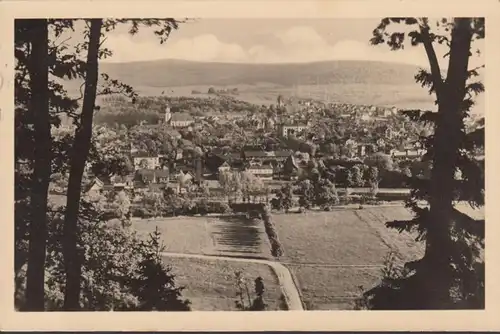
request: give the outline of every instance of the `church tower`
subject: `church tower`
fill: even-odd
[[[164,119],[165,124],[168,124],[170,121],[172,116],[171,111],[169,106],[167,106],[165,110],[165,114]]]

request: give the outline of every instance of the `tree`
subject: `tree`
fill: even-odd
[[[484,146],[484,129],[467,134],[464,123],[474,102],[474,96],[484,91],[484,85],[479,81],[470,80],[479,76],[478,68],[469,69],[469,63],[473,42],[484,38],[484,18],[457,18],[440,20],[433,29],[427,18],[384,18],[374,32],[372,44],[388,43],[392,50],[402,49],[405,39],[410,39],[412,46],[423,46],[429,61],[430,71],[422,70],[415,76],[416,81],[428,89],[436,98],[437,112],[406,111],[406,115],[415,121],[428,122],[434,126],[434,134],[424,142],[427,150],[426,159],[433,161],[430,179],[414,178],[412,195],[407,204],[415,214],[414,220],[390,222],[389,226],[404,230],[417,230],[426,246],[424,257],[419,261],[406,264],[413,272],[411,276],[399,282],[398,291],[414,292],[410,298],[401,296],[400,300],[409,299],[416,308],[436,309],[484,307],[484,275],[484,266],[477,256],[478,248],[484,247],[484,221],[477,222],[458,212],[454,206],[457,200],[467,201],[474,206],[484,206],[484,169],[470,154],[476,146]],[[445,44],[448,48],[448,68],[444,77],[434,47],[435,43]],[[406,25],[405,30],[414,29],[408,33],[400,32],[387,33],[387,27],[398,23]],[[457,180],[455,172],[458,167],[464,176]],[[422,200],[428,202],[428,207],[419,205]]]
[[[304,208],[309,210],[314,203],[315,199],[315,190],[313,185],[310,180],[306,179],[301,181],[300,182],[298,186],[299,200],[299,205]]]
[[[277,205],[278,209],[284,208],[285,212],[288,212],[291,207],[292,209],[293,203],[293,191],[292,186],[288,184],[282,187],[281,187],[277,194]]]
[[[248,286],[247,280],[240,271],[236,271],[235,276],[237,289],[237,296],[238,300],[235,301],[236,306],[239,310],[244,311],[265,311],[267,306],[263,298],[264,293],[265,289],[263,280],[260,276],[255,279],[254,284],[254,288],[255,298],[252,300]]]
[[[315,188],[315,204],[325,209],[329,209],[330,207],[339,203],[339,198],[335,186],[336,185],[327,179],[320,179],[317,184]]]
[[[30,78],[29,87],[31,94],[28,107],[34,115],[34,165],[32,183],[32,189],[29,225],[29,242],[26,297],[27,302],[26,306],[29,311],[39,311],[44,309],[44,266],[45,262],[47,225],[46,216],[48,198],[47,200],[51,171],[51,136],[50,132],[51,124],[49,110],[49,96],[48,92],[49,82],[48,21],[42,19],[23,21],[16,26],[16,43],[30,45],[31,51],[26,62],[26,69]]]
[[[110,51],[102,48],[100,40],[103,34],[102,27],[106,32],[111,30],[119,23],[131,23],[130,34],[136,34],[141,23],[150,26],[160,26],[159,30],[154,32],[160,37],[160,42],[163,43],[169,35],[172,29],[177,29],[177,21],[172,19],[156,20],[111,20],[93,19],[87,21],[88,31],[88,45],[80,47],[87,50],[87,54],[84,73],[84,92],[82,110],[79,123],[76,132],[70,162],[70,174],[67,195],[67,201],[64,230],[65,256],[67,279],[65,295],[65,309],[70,310],[77,310],[79,306],[79,301],[81,274],[80,258],[77,243],[78,228],[77,221],[80,202],[80,192],[82,177],[89,152],[92,134],[92,126],[95,104],[99,71],[98,62],[100,58],[109,55]],[[131,87],[120,83],[115,80],[109,80],[109,76],[102,74],[103,79],[111,84],[103,89],[102,94],[109,94],[113,92],[111,88],[118,88],[120,93],[128,94],[135,102],[136,96]]]
[[[363,172],[360,166],[359,165],[355,165],[349,169],[349,171],[347,179],[347,183],[349,187],[361,187],[364,185],[363,176]]]
[[[131,202],[129,197],[125,191],[119,191],[119,192],[115,194],[113,201],[113,208],[116,216],[120,218],[123,221],[128,220],[127,218],[130,212]]]
[[[380,171],[389,171],[393,170],[394,166],[394,162],[390,156],[381,152],[377,152],[369,155],[364,159],[364,163],[369,166],[373,166],[378,168],[377,169]]]
[[[70,175],[68,185],[67,200],[64,229],[65,255],[65,260],[67,271],[67,277],[65,297],[65,308],[68,310],[75,310],[79,309],[80,284],[81,276],[79,252],[77,248],[78,229],[77,221],[80,202],[82,177],[85,167],[85,163],[89,152],[92,133],[92,128],[93,116],[97,91],[98,69],[98,57],[102,23],[102,19],[93,19],[90,23],[88,55],[87,56],[87,72],[85,78],[85,90],[81,116],[81,122],[75,134],[73,153],[70,159]]]
[[[368,185],[370,188],[370,192],[372,196],[372,198],[375,198],[378,192],[379,181],[380,183],[378,168],[375,166],[371,166],[367,169],[366,174],[366,181]]]
[[[149,235],[150,239],[141,245],[146,248],[144,259],[140,262],[137,270],[138,278],[133,281],[133,289],[139,300],[139,310],[150,311],[190,311],[190,302],[180,299],[183,287],[175,288],[175,283],[174,276],[171,272],[171,268],[165,266],[163,260],[161,253],[166,249],[161,240],[161,235],[156,227],[155,231]]]

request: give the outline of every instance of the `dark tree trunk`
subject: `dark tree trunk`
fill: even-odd
[[[46,214],[47,210],[48,192],[51,170],[51,141],[48,93],[48,20],[32,20],[30,35],[32,53],[29,57],[29,68],[31,96],[30,107],[34,114],[35,144],[35,155],[29,229],[29,242],[26,297],[26,310],[31,311],[44,311],[44,269],[46,252],[47,224]]]
[[[433,166],[431,179],[430,200],[430,221],[427,232],[425,260],[429,265],[432,283],[428,285],[429,307],[438,309],[443,308],[448,308],[450,304],[451,264],[452,242],[450,232],[452,221],[455,167],[457,162],[463,117],[462,105],[465,95],[465,87],[468,76],[468,64],[472,33],[470,19],[455,19],[450,50],[450,57],[447,77],[442,87],[435,133]]]
[[[70,172],[67,195],[67,202],[64,227],[64,255],[66,275],[66,288],[64,302],[64,309],[70,311],[74,311],[79,309],[82,255],[78,247],[78,218],[81,195],[81,184],[86,162],[90,148],[92,132],[93,115],[97,90],[98,72],[98,55],[102,23],[102,19],[92,19],[90,27],[89,44],[87,59],[87,65],[85,83],[85,88],[81,118],[81,123],[75,134],[74,142],[70,164]]]

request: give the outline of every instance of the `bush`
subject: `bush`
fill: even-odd
[[[144,218],[142,219],[152,218],[153,216],[153,215],[152,211],[148,210],[148,208],[144,207],[133,207],[131,211],[133,217]]]
[[[268,236],[271,246],[271,252],[274,257],[280,257],[284,255],[284,251],[282,246],[280,242],[276,231],[275,226],[272,220],[270,211],[268,207],[264,205],[262,212],[262,217],[266,233]]]
[[[82,253],[80,308],[84,311],[141,311],[164,310],[189,310],[189,302],[181,299],[182,288],[176,287],[174,277],[169,268],[164,266],[159,256],[161,247],[157,246],[159,234],[155,233],[150,237],[156,241],[143,242],[134,230],[122,227],[121,223],[108,222],[100,220],[100,215],[87,203],[82,202],[80,217],[79,224],[80,233],[78,243]],[[45,295],[46,299],[45,309],[49,311],[62,310],[65,286],[65,274],[61,244],[64,207],[48,215],[48,230]],[[16,306],[22,311],[24,303],[25,270],[19,270],[16,274]]]

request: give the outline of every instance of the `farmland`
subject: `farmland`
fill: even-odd
[[[227,256],[235,256],[255,258],[266,258],[270,257],[270,246],[262,225],[255,221],[249,220],[240,216],[221,216],[219,217],[187,217],[152,219],[150,220],[134,220],[133,223],[134,228],[144,235],[146,235],[158,228],[162,235],[163,242],[165,246],[165,252],[195,254]]]
[[[183,295],[192,302],[192,310],[211,311],[232,311],[236,310],[235,304],[237,291],[235,275],[235,271],[241,271],[248,282],[248,286],[249,290],[253,291],[253,280],[258,277],[262,277],[264,282],[266,291],[265,300],[268,305],[268,310],[279,310],[283,308],[281,304],[281,293],[276,276],[270,267],[263,264],[244,263],[240,263],[233,261],[226,261],[218,259],[211,260],[191,258],[179,258],[165,257],[165,263],[171,265],[176,276],[176,282],[181,286],[186,286]]]
[[[415,259],[422,255],[422,248],[409,234],[400,234],[385,227],[384,223],[390,220],[411,218],[410,213],[400,205],[389,207],[377,207],[360,210],[347,209],[330,212],[309,212],[305,214],[275,214],[274,219],[280,239],[284,247],[285,255],[281,260],[288,266],[293,273],[307,309],[344,309],[352,308],[353,299],[359,295],[361,285],[366,290],[379,282],[385,256],[392,250],[402,259]]]
[[[352,309],[355,297],[359,297],[362,285],[364,292],[380,282],[382,268],[387,254],[392,251],[399,263],[420,258],[423,254],[423,245],[414,241],[414,236],[407,233],[400,233],[385,226],[386,221],[411,219],[411,213],[402,206],[391,205],[360,209],[350,208],[339,208],[329,212],[310,211],[306,213],[273,214],[273,220],[285,253],[278,261],[289,269],[304,305],[307,310],[321,310]],[[187,287],[186,296],[193,301],[193,309],[208,310],[234,310],[234,272],[240,270],[252,280],[259,276],[263,277],[266,285],[266,299],[274,310],[279,309],[280,301],[279,284],[269,265],[259,263],[228,261],[223,258],[196,258],[196,254],[227,257],[260,258],[272,260],[268,240],[260,221],[252,221],[240,216],[221,216],[217,217],[184,217],[149,220],[135,220],[132,225],[141,233],[152,232],[157,225],[162,233],[167,252],[189,254],[195,258],[165,258],[165,262],[173,267],[179,282]],[[464,206],[462,211],[478,218],[485,213],[473,211]]]

